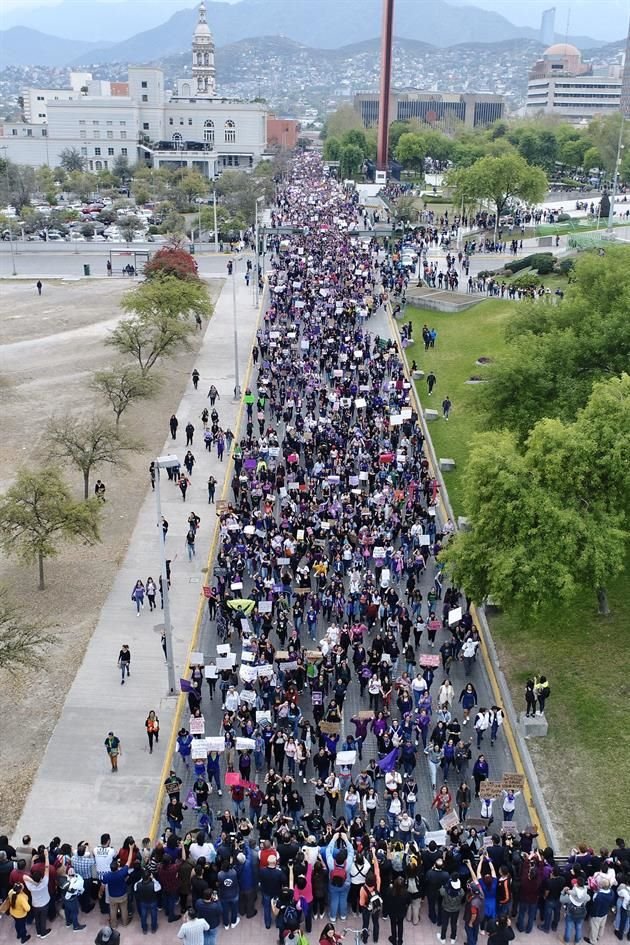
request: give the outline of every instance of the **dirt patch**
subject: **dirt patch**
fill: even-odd
[[[170,417],[189,381],[195,355],[194,349],[167,361],[160,370],[165,380],[160,393],[152,401],[129,408],[120,425],[127,435],[143,442],[145,450],[129,457],[129,471],[106,467],[96,471],[107,485],[107,503],[102,526],[102,542],[95,547],[67,546],[46,567],[48,590],[38,593],[36,571],[0,556],[0,582],[8,586],[33,622],[49,626],[57,641],[48,651],[40,668],[13,674],[0,670],[0,716],[3,720],[0,750],[0,833],[12,833],[42,756],[97,621],[98,615],[126,550],[140,504],[148,486],[148,463],[164,443]],[[3,406],[2,447],[0,454],[0,489],[6,489],[19,466],[38,462],[42,455],[41,443],[49,417],[69,411],[91,411],[101,400],[88,387],[93,372],[111,365],[115,353],[103,343],[120,316],[119,302],[129,283],[99,281],[75,283],[45,282],[42,298],[36,295],[31,284],[4,284],[0,334],[0,386]],[[69,468],[66,475],[78,498],[82,493],[81,477]],[[214,279],[208,286],[212,298],[217,299],[222,283]]]
[[[476,360],[476,364],[480,366],[485,366],[489,364],[493,363],[493,358],[489,357],[482,356]]]

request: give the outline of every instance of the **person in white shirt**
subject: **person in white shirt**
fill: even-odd
[[[197,917],[194,908],[187,909],[186,918],[177,934],[178,939],[185,943],[183,945],[203,945],[204,941],[204,932],[209,930],[210,926],[206,920]]]
[[[213,863],[216,858],[216,851],[214,846],[210,841],[206,839],[206,835],[203,831],[199,831],[196,836],[196,840],[190,844],[189,851],[189,857],[194,864],[200,857],[204,857],[208,863]]]
[[[112,860],[116,855],[116,851],[111,845],[111,839],[109,834],[102,834],[100,844],[94,847],[95,868],[97,876],[100,880],[105,873],[109,872]]]

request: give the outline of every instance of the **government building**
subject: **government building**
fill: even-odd
[[[391,91],[389,112],[391,121],[407,121],[414,119],[430,124],[437,128],[448,127],[454,120],[468,128],[485,127],[504,117],[505,104],[502,96],[486,93],[454,93],[411,90],[407,91]],[[367,128],[378,125],[379,109],[379,93],[359,93],[354,96],[353,105]]]
[[[70,90],[24,89],[24,122],[0,124],[0,146],[11,161],[35,167],[58,166],[63,149],[74,148],[81,154],[89,171],[108,170],[118,156],[126,157],[131,165],[140,162],[153,167],[189,167],[212,179],[226,168],[250,169],[266,155],[268,109],[264,104],[235,101],[217,96],[213,37],[206,19],[206,8],[202,1],[192,41],[192,78],[178,79],[173,90],[166,90],[163,70],[150,67],[129,67],[127,83],[93,80],[89,73],[72,73]]]
[[[567,122],[577,124],[585,123],[597,115],[608,114],[619,110],[621,98],[622,68],[616,65],[603,68],[598,75],[589,63],[584,63],[578,49],[571,44],[559,43],[548,47],[529,73],[525,113],[529,118],[543,113],[555,115]]]

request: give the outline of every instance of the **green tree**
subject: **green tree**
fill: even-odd
[[[67,185],[70,191],[84,201],[94,192],[96,185],[96,180],[95,175],[85,172],[81,169],[76,168],[71,170],[68,174],[68,180]]]
[[[467,467],[464,506],[473,528],[456,536],[442,556],[456,583],[478,603],[490,596],[505,608],[535,609],[559,600],[569,603],[581,588],[590,587],[597,596],[600,614],[608,614],[606,583],[623,569],[628,546],[628,513],[630,509],[630,466],[626,460],[630,442],[630,376],[626,375],[595,385],[586,408],[568,425],[557,419],[545,419],[536,424],[522,451],[514,435],[504,431],[483,435],[476,440]]]
[[[594,383],[603,378],[620,375],[630,365],[630,322],[627,315],[630,292],[630,247],[608,246],[604,255],[586,253],[577,258],[571,284],[560,304],[524,303],[509,321],[506,328],[507,350],[498,362],[489,367],[487,384],[481,385],[478,395],[490,426],[511,429],[523,441],[535,423],[543,417],[557,417],[567,421],[574,420],[578,410],[587,403]]]
[[[196,330],[190,316],[197,314],[210,318],[212,308],[205,284],[201,281],[183,281],[173,275],[149,279],[124,296],[121,305],[126,312],[131,313],[131,317],[121,320],[105,342],[124,356],[134,358],[143,374],[147,373],[159,359],[170,355],[183,348],[188,348],[191,334]]]
[[[45,590],[44,564],[45,560],[58,554],[60,544],[65,541],[80,541],[86,544],[93,544],[99,540],[99,518],[102,505],[94,498],[78,503],[72,497],[58,470],[51,468],[32,471],[23,469],[18,472],[15,482],[0,500],[0,544],[7,555],[14,555],[27,563],[37,562],[39,577],[39,590]]]
[[[123,453],[131,451],[137,451],[138,447],[120,436],[117,428],[106,418],[96,414],[88,419],[69,415],[49,420],[46,434],[51,457],[72,463],[82,473],[84,488],[84,500],[89,499],[90,474],[99,466],[106,464],[128,468]]]
[[[128,243],[132,242],[134,238],[142,229],[142,224],[139,218],[133,214],[119,214],[118,225],[119,229],[124,240]]]
[[[607,115],[598,116],[589,123],[587,131],[588,137],[599,153],[600,163],[597,165],[612,174],[616,162],[622,118],[621,112],[617,111]],[[622,143],[625,149],[630,148],[630,122],[625,120]]]
[[[112,167],[111,173],[116,180],[121,181],[130,178],[131,174],[131,170],[129,165],[128,158],[124,155],[120,154],[115,157]]]
[[[324,143],[323,154],[324,161],[339,161],[340,159],[342,146],[340,140],[336,137],[327,137]]]
[[[354,178],[359,172],[364,159],[363,153],[358,145],[354,144],[347,144],[342,147],[340,157],[341,173],[344,178]]]
[[[96,372],[91,384],[93,390],[102,395],[110,405],[114,413],[116,430],[119,429],[120,420],[122,415],[133,402],[151,398],[157,391],[161,383],[158,376],[144,374],[140,368],[132,364],[119,363],[106,370]]]
[[[24,208],[29,206],[31,197],[37,188],[34,168],[16,164],[11,161],[0,158],[0,206],[13,205],[19,214]]]
[[[93,223],[87,223],[82,225],[80,232],[87,239],[91,239],[95,233],[95,229]]]
[[[406,132],[400,135],[395,152],[396,160],[400,162],[404,167],[419,171],[422,171],[424,166],[424,159],[427,155],[425,136],[415,133]]]
[[[339,108],[327,118],[321,134],[322,139],[325,140],[329,137],[334,137],[341,138],[348,132],[352,130],[363,130],[364,126],[360,116],[351,105],[344,105]]]
[[[67,173],[84,171],[86,165],[86,161],[77,148],[71,147],[65,147],[60,153],[60,165]]]
[[[46,648],[54,642],[54,637],[41,628],[30,623],[21,609],[12,601],[6,588],[0,586],[0,667],[14,674],[17,666],[39,669]]]
[[[455,169],[448,174],[448,184],[453,190],[454,204],[459,204],[463,198],[470,199],[488,200],[493,206],[497,221],[512,199],[517,198],[533,203],[541,200],[547,189],[547,177],[539,167],[530,167],[521,155],[513,151],[498,156],[486,155],[467,168]]]

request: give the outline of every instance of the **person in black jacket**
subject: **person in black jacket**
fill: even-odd
[[[202,897],[195,901],[194,906],[197,916],[206,920],[210,928],[204,939],[208,936],[208,941],[213,942],[216,940],[217,930],[221,922],[222,916],[222,908],[216,892],[208,888],[204,892]],[[214,931],[214,936],[208,935]]]
[[[403,876],[397,876],[392,885],[386,891],[387,911],[389,915],[391,928],[391,935],[389,939],[392,945],[402,945],[403,939],[404,919],[411,900],[411,896],[407,888],[405,880]]]

